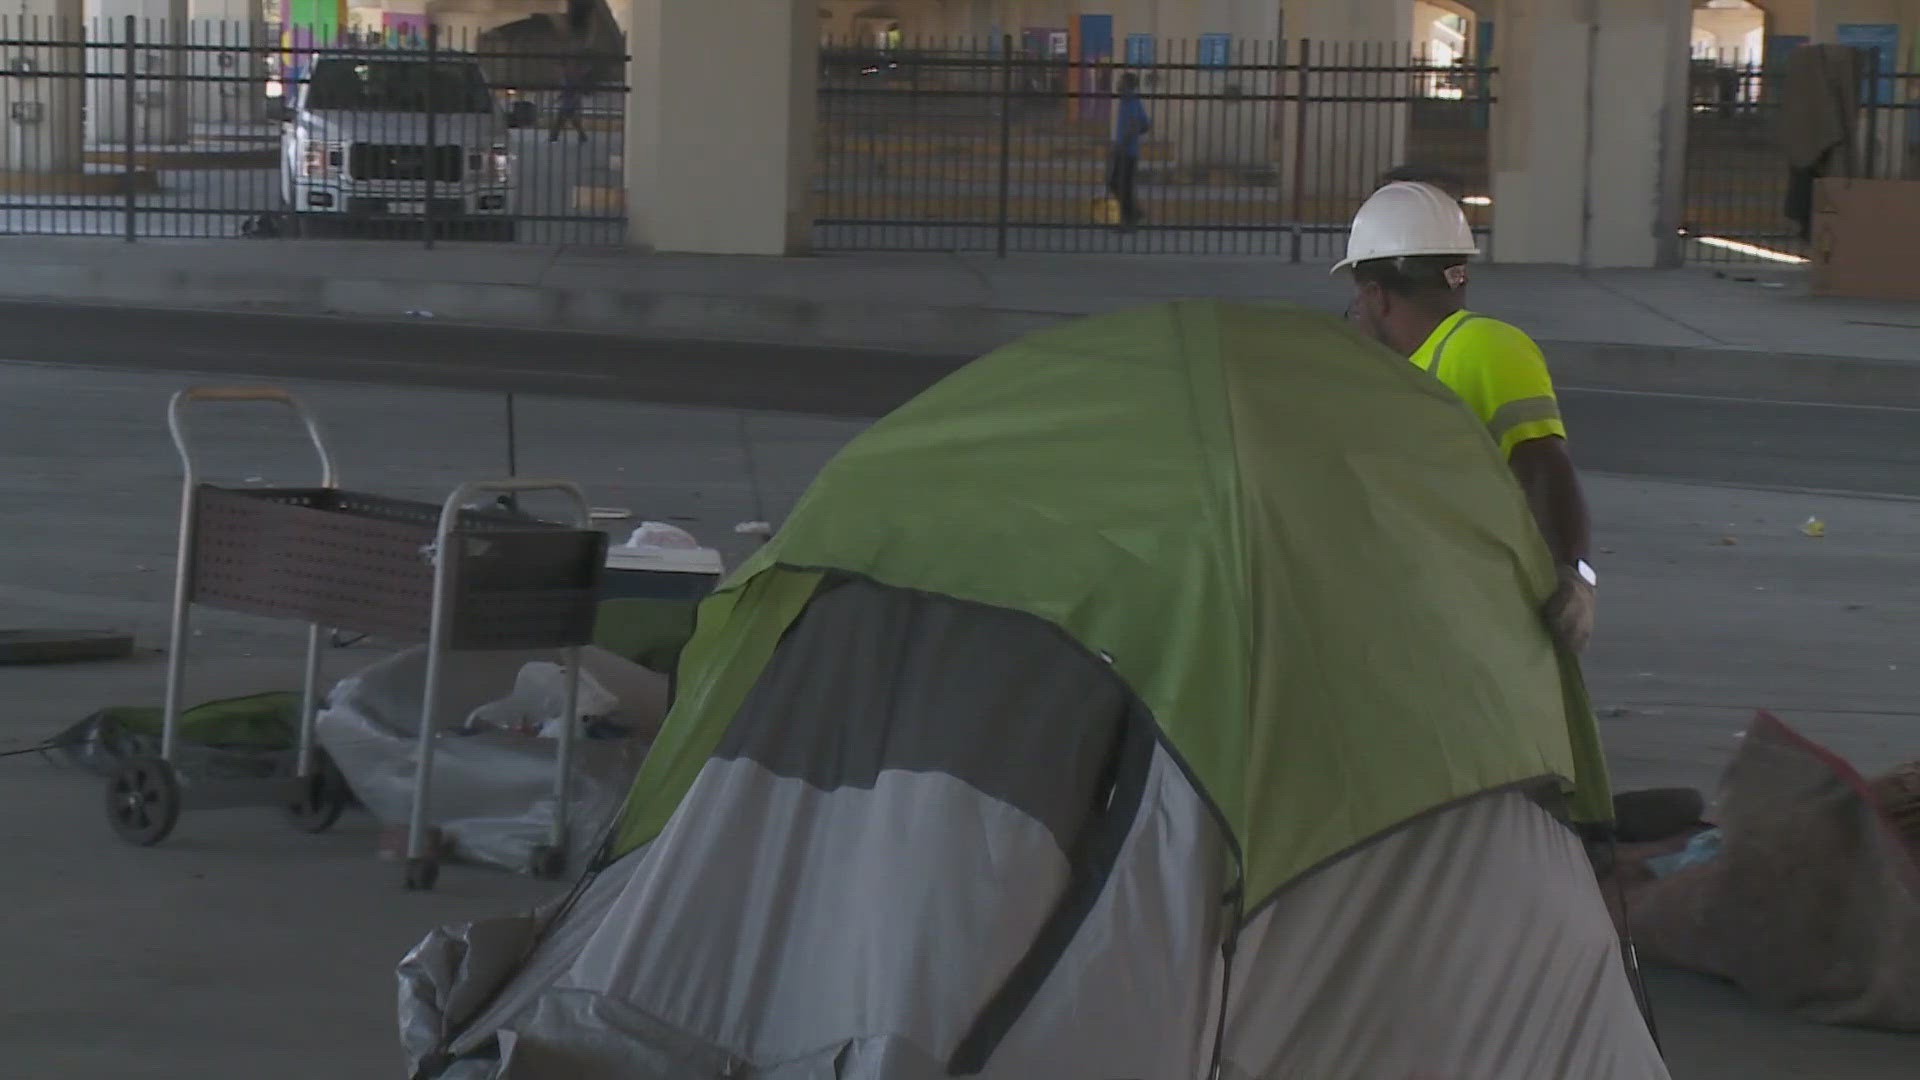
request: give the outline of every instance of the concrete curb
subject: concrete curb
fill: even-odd
[[[143,307],[392,319],[423,315],[451,322],[619,334],[637,337],[860,347],[947,356],[978,354],[1021,335],[1074,316],[1070,313],[999,311],[971,306],[904,306],[895,302],[567,287],[510,282],[343,278],[247,272],[60,264],[29,265],[0,263],[0,298]]]
[[[1542,341],[1542,348],[1550,358],[1557,383],[1588,388],[1715,396],[1788,402],[1920,409],[1920,365],[1851,357],[1771,353],[1741,349],[1683,348],[1646,345]]]
[[[1009,309],[975,304],[937,305],[878,300],[587,288],[524,283],[353,277],[62,263],[0,264],[0,298],[123,306],[384,319],[427,316],[448,322],[604,333],[638,338],[849,347],[946,357],[976,355],[1028,333],[1106,306],[1094,300],[1082,311]],[[1741,348],[1681,347],[1543,340],[1558,381],[1570,386],[1839,404],[1920,408],[1920,365],[1850,357],[1773,353]]]

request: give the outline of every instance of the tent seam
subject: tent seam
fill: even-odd
[[[1240,925],[1241,930],[1288,893],[1333,865],[1342,862],[1375,844],[1381,842],[1431,818],[1480,800],[1504,794],[1529,792],[1547,784],[1559,785],[1563,778],[1553,773],[1546,773],[1469,793],[1432,806],[1364,838],[1325,857],[1276,887],[1268,894],[1247,908]],[[1564,821],[1564,815],[1548,811],[1557,819]]]

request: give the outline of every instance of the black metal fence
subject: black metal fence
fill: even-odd
[[[1473,61],[1437,63],[1403,45],[1227,40],[1132,42],[1124,60],[1083,62],[1022,49],[1008,38],[986,42],[931,42],[894,50],[828,44],[821,52],[815,238],[821,249],[1274,254],[1305,261],[1335,257],[1353,212],[1391,171],[1409,167],[1455,191],[1483,234],[1490,228],[1488,132],[1497,72]],[[1114,157],[1131,97],[1151,122],[1123,171]]]
[[[626,239],[624,155],[626,56],[518,24],[474,36],[443,31],[344,33],[322,42],[300,28],[231,20],[91,20],[0,15],[0,232],[139,238],[269,236],[516,239],[541,243],[618,244]],[[831,43],[820,50],[814,236],[820,249],[1270,254],[1308,262],[1336,257],[1352,211],[1392,173],[1433,179],[1459,196],[1492,255],[1489,132],[1497,106],[1497,71],[1470,58],[1439,61],[1400,45],[1300,41],[1262,42],[1211,37],[1195,41],[1129,40],[1123,58],[1080,60],[1023,47],[1013,39],[926,42],[895,49]],[[1806,226],[1789,213],[1790,170],[1778,127],[1788,88],[1780,64],[1700,59],[1692,71],[1683,226],[1692,260],[1801,262]],[[1920,179],[1920,75],[1868,55],[1846,174]],[[1148,118],[1126,169],[1115,169],[1123,108]]]
[[[78,22],[32,17],[0,17],[5,66],[0,72],[0,232],[125,237],[337,236],[406,239],[513,239],[549,243],[619,243],[625,239],[623,152],[626,57],[572,46],[562,39],[493,33],[471,37],[443,31],[344,33],[321,43],[303,30],[243,21],[114,19]]]
[[[1684,228],[1688,258],[1702,262],[1792,264],[1806,261],[1809,251],[1805,198],[1792,201],[1793,178],[1781,124],[1784,103],[1793,92],[1782,66],[1729,57],[1694,61],[1687,146]],[[1894,71],[1891,58],[1862,57],[1861,71],[1872,73],[1861,80],[1850,148],[1842,154],[1832,174],[1888,179],[1920,179],[1920,73]]]

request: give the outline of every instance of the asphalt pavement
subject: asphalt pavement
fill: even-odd
[[[180,472],[163,423],[166,397],[194,373],[294,383],[332,433],[347,484],[397,496],[438,499],[457,481],[502,471],[501,388],[531,388],[517,408],[521,470],[579,479],[598,504],[681,523],[737,561],[752,543],[732,530],[743,519],[781,520],[822,463],[876,413],[936,377],[941,368],[883,354],[648,344],[564,334],[472,330],[424,320],[379,327],[325,320],[0,307],[0,369],[0,517],[13,526],[0,550],[0,608],[15,625],[115,627],[135,633],[142,650],[126,662],[10,668],[0,680],[0,750],[28,747],[104,705],[153,703],[161,692]],[[1902,494],[1915,450],[1910,412],[1568,391],[1577,449],[1589,469],[1603,577],[1600,635],[1586,665],[1618,786],[1712,785],[1755,705],[1766,706],[1869,773],[1916,755],[1911,626],[1920,615],[1920,517],[1911,501],[1676,482],[1674,478]],[[378,825],[357,811],[327,836],[292,835],[274,812],[252,809],[191,814],[164,846],[136,850],[113,840],[101,815],[101,784],[28,755],[0,761],[0,847],[11,859],[0,938],[0,1076],[65,1080],[397,1076],[391,969],[401,952],[434,925],[525,907],[552,890],[522,878],[452,865],[434,894],[401,893],[395,867],[375,859]],[[1657,971],[1651,987],[1675,1075],[1682,1080],[1908,1079],[1917,1050],[1914,1037],[1805,1024],[1704,978]],[[195,700],[298,685],[299,627],[214,610],[196,613],[187,693]],[[210,478],[233,483],[302,483],[315,467],[296,430],[267,410],[210,407],[194,430]],[[329,683],[379,655],[368,644],[324,656]],[[1800,530],[1809,515],[1829,523],[1819,540]]]
[[[860,419],[881,416],[963,363],[966,358],[880,350],[686,341],[638,341],[622,336],[470,326],[423,317],[381,322],[314,317],[0,303],[0,360],[213,375],[225,378],[318,380],[428,388],[495,391]],[[1812,404],[1562,386],[1577,461],[1587,470],[1656,478],[1920,497],[1920,409]]]

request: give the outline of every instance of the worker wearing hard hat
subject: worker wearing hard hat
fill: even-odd
[[[1560,568],[1560,585],[1543,612],[1558,640],[1576,651],[1584,649],[1591,634],[1597,577],[1588,560],[1590,536],[1589,513],[1566,444],[1566,431],[1545,359],[1539,347],[1519,328],[1465,309],[1468,260],[1479,252],[1459,203],[1432,185],[1402,181],[1380,188],[1353,219],[1346,258],[1334,268],[1351,270],[1355,290],[1347,317],[1365,331],[1439,379],[1471,407],[1502,451],[1525,492],[1542,533]]]

